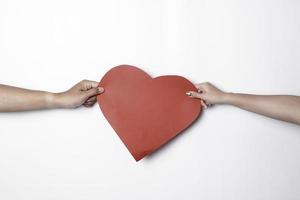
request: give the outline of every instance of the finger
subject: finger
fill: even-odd
[[[95,102],[97,100],[97,96],[93,96],[89,98],[85,101],[88,102]]]
[[[93,105],[97,102],[95,101],[91,101],[93,102],[86,102],[82,105]]]
[[[201,99],[201,104],[206,110],[208,107],[204,101],[202,100]]]
[[[207,83],[199,83],[201,84],[196,84],[195,86],[197,89],[199,93],[204,93],[205,91],[204,85]]]
[[[92,104],[92,105],[96,103],[96,101],[93,101],[89,102],[84,102],[83,105],[87,105]]]
[[[209,82],[201,82],[203,83],[199,83],[195,84],[196,89],[197,88],[201,87],[202,88]]]
[[[92,104],[83,104],[84,107],[92,107],[94,105]]]
[[[194,85],[197,89],[201,86],[202,83],[198,83]]]
[[[83,92],[85,93],[83,93],[85,97],[86,100],[91,97],[94,96],[98,95],[104,92],[104,88],[99,87],[99,89],[97,86],[96,88],[92,88],[86,91]]]
[[[190,91],[186,93],[186,95],[192,98],[196,98],[201,99],[205,96],[201,93],[196,92],[192,91]]]
[[[82,80],[80,83],[82,91],[83,90],[89,90],[89,89],[98,87],[99,83],[95,81],[87,80]]]
[[[93,102],[86,102],[83,104],[85,107],[89,107],[93,106],[96,102],[97,101]]]
[[[82,104],[83,106],[88,107],[92,106],[96,103],[95,102],[93,103],[86,103]]]

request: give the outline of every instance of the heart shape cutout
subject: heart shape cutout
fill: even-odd
[[[201,105],[199,100],[187,97],[186,91],[196,91],[195,87],[191,82],[184,78],[179,76],[160,76],[152,79],[147,73],[136,67],[127,65],[120,65],[109,70],[100,81],[99,86],[104,87],[106,91],[97,97],[98,103],[105,117],[113,128],[134,158],[138,161],[147,155],[151,153],[173,138],[189,126],[199,115],[201,111]]]

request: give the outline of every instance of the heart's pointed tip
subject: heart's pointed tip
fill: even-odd
[[[135,161],[138,162],[144,157],[134,157]]]
[[[141,154],[132,154],[132,155],[136,162],[140,161],[141,160],[147,156],[148,154],[149,156],[149,152],[145,152]]]

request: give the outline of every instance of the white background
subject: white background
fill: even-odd
[[[110,67],[125,63],[138,66],[153,76],[168,74],[182,75],[194,82],[210,81],[226,91],[265,94],[291,94],[300,95],[300,2],[296,0],[185,0],[151,0],[121,0],[93,1],[55,0],[51,1],[31,0],[0,0],[0,83],[23,87],[57,92],[67,89],[82,79],[99,80]],[[196,124],[157,153],[136,163],[103,116],[96,104],[92,109],[58,110],[5,114],[0,114],[0,200],[117,200],[121,199],[168,200],[196,199],[215,200],[300,200],[300,126],[265,118],[230,106],[217,106],[205,112]]]

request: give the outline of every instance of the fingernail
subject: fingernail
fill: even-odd
[[[188,96],[191,96],[193,94],[190,92],[186,92],[187,97]]]
[[[97,93],[103,93],[104,92],[104,88],[100,87],[97,88]]]

